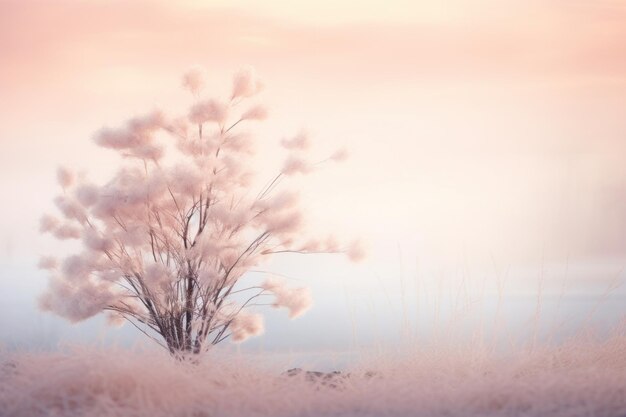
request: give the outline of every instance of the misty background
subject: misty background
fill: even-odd
[[[37,233],[39,216],[53,210],[56,167],[61,164],[89,172],[91,178],[102,181],[117,163],[114,155],[94,146],[90,136],[103,125],[116,126],[128,118],[156,108],[182,113],[190,101],[180,88],[180,75],[193,64],[205,67],[209,73],[208,95],[225,94],[230,87],[230,75],[243,65],[253,65],[267,86],[261,100],[270,106],[270,119],[254,130],[269,154],[258,164],[261,173],[269,173],[281,156],[270,153],[280,139],[306,128],[312,135],[320,155],[346,144],[352,157],[340,167],[331,167],[299,182],[311,227],[348,237],[361,236],[369,247],[369,259],[355,267],[333,256],[275,258],[269,268],[312,288],[316,306],[303,317],[291,322],[283,311],[268,310],[266,334],[241,346],[250,350],[336,352],[412,339],[423,342],[438,329],[451,328],[469,338],[478,327],[491,334],[538,332],[543,340],[566,337],[583,325],[606,331],[625,317],[626,243],[626,50],[626,6],[614,1],[520,1],[390,2],[382,13],[376,2],[320,2],[299,4],[279,1],[261,6],[245,1],[126,2],[63,0],[57,2],[0,0],[0,190],[3,200],[0,222],[0,340],[6,345],[52,348],[66,341],[133,344],[137,333],[130,327],[109,330],[99,318],[74,326],[36,310],[36,298],[46,284],[45,272],[35,269],[39,255],[70,252]],[[532,329],[537,314],[542,318],[540,329]]]

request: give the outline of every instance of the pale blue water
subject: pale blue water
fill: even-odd
[[[315,307],[303,317],[292,321],[287,318],[285,312],[266,308],[266,334],[233,348],[245,352],[271,354],[284,359],[291,365],[300,366],[305,363],[320,369],[336,369],[355,359],[359,352],[409,345],[424,346],[440,338],[447,340],[490,343],[504,348],[532,343],[559,343],[584,331],[591,331],[600,336],[606,335],[626,318],[626,295],[618,292],[601,295],[564,294],[536,296],[506,295],[501,298],[490,296],[474,298],[469,305],[442,301],[438,304],[424,295],[419,303],[410,299],[401,301],[399,296],[373,298],[376,294],[354,294],[347,303],[344,294],[316,289],[314,285]],[[62,343],[78,343],[131,346],[144,341],[144,337],[129,325],[119,328],[111,328],[99,317],[74,325],[51,315],[39,312],[36,307],[36,297],[45,284],[45,274],[31,266],[0,265],[0,340],[5,348],[56,349]]]

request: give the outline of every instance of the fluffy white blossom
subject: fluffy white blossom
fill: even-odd
[[[57,180],[60,186],[64,188],[70,187],[74,182],[75,180],[75,176],[73,172],[64,167],[59,167],[57,170]]]
[[[226,104],[214,99],[210,99],[197,103],[191,107],[189,114],[189,118],[191,122],[199,124],[207,122],[215,122],[220,124],[224,123],[227,117],[228,117],[229,109]]]
[[[90,207],[94,205],[98,201],[99,195],[99,188],[92,184],[85,183],[78,186],[75,191],[75,196],[79,203],[86,207]]]
[[[58,227],[59,223],[60,223],[58,219],[53,216],[49,215],[44,215],[40,218],[40,222],[39,231],[42,233],[52,232]]]
[[[250,108],[242,114],[241,119],[244,120],[265,120],[268,116],[268,112],[265,106],[257,105]]]
[[[362,260],[366,257],[366,252],[365,248],[363,244],[360,240],[356,240],[351,244],[346,252],[349,259],[354,262],[358,262]]]
[[[124,127],[115,129],[105,128],[96,134],[94,138],[95,142],[100,146],[111,149],[131,151],[154,141],[154,133],[164,126],[166,123],[163,113],[155,111],[143,116],[133,118],[127,121]]]
[[[312,305],[312,297],[309,289],[304,287],[294,288],[288,288],[283,282],[273,279],[268,279],[260,286],[264,289],[274,294],[275,298],[273,305],[278,308],[283,307],[287,308],[289,311],[289,317],[294,318],[298,317],[305,313]]]
[[[241,98],[239,97],[247,98],[258,94],[263,88],[263,84],[252,68],[244,68],[234,75],[233,84],[232,98]]]
[[[82,205],[76,200],[65,195],[62,195],[55,198],[54,203],[67,220],[76,220],[80,222],[84,221],[86,215],[86,211],[83,205]]]
[[[57,227],[52,231],[53,236],[60,240],[77,239],[81,238],[81,229],[80,227],[70,223],[64,223]]]
[[[306,133],[302,132],[290,139],[285,139],[281,140],[281,144],[285,149],[292,150],[308,150],[311,146],[311,142],[309,137]]]
[[[103,308],[112,302],[116,298],[107,285],[93,283],[88,281],[80,284],[71,284],[54,276],[50,281],[50,285],[53,290],[43,294],[39,300],[39,304],[42,310],[47,311],[53,311],[72,322],[79,322],[95,315],[102,311]]]
[[[99,232],[92,228],[88,228],[83,232],[82,236],[85,247],[94,251],[98,251],[105,252],[112,250],[114,246],[115,242],[109,237],[104,236]]]
[[[342,162],[346,160],[349,156],[347,149],[343,148],[341,148],[333,153],[330,158],[332,160],[336,162]]]
[[[144,274],[145,278],[148,283],[157,284],[166,284],[175,280],[176,276],[172,272],[167,266],[159,262],[150,262],[144,269]]]
[[[259,314],[253,313],[249,313],[245,311],[240,311],[233,319],[230,325],[233,341],[237,342],[241,342],[251,337],[261,335],[264,330],[263,317]]]
[[[88,278],[94,268],[94,264],[93,260],[83,254],[78,255],[73,255],[65,259],[62,264],[61,269],[64,276],[68,281],[77,282],[83,281]]]
[[[204,86],[204,71],[199,67],[193,67],[184,74],[182,78],[182,86],[193,94],[198,94]]]
[[[286,160],[284,164],[282,169],[282,173],[288,176],[298,174],[307,174],[313,171],[313,165],[304,159],[293,155]]]

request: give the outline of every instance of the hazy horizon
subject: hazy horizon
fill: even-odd
[[[456,1],[445,5],[427,1],[392,1],[383,10],[374,2],[318,2],[295,6],[292,2],[202,1],[164,2],[0,0],[0,48],[4,51],[0,68],[0,191],[5,198],[0,223],[0,315],[11,321],[21,317],[36,318],[35,300],[45,284],[44,273],[34,269],[40,254],[69,252],[37,233],[39,217],[53,208],[56,167],[61,164],[89,172],[92,179],[103,180],[117,162],[114,155],[96,147],[90,138],[103,126],[115,126],[132,116],[158,108],[177,114],[190,102],[180,87],[180,75],[192,65],[202,65],[209,74],[207,94],[220,94],[230,88],[230,75],[244,65],[252,65],[267,85],[261,99],[270,106],[270,119],[254,131],[268,147],[304,128],[311,133],[321,154],[344,144],[351,152],[350,160],[299,183],[311,227],[350,237],[361,236],[369,247],[369,259],[355,267],[329,257],[276,259],[271,267],[314,288],[315,308],[299,321],[320,329],[331,314],[339,315],[343,331],[350,328],[350,302],[362,307],[371,297],[384,306],[380,281],[397,300],[403,296],[399,282],[418,276],[425,294],[436,296],[441,276],[450,290],[446,304],[465,281],[477,294],[487,280],[486,294],[497,294],[496,281],[508,273],[507,296],[533,296],[539,289],[551,297],[563,293],[599,298],[610,287],[617,296],[624,294],[626,257],[626,55],[626,6],[617,1]],[[287,340],[271,326],[264,338],[269,345]],[[277,313],[272,326],[297,327],[299,323]],[[610,322],[626,313],[616,305],[606,319]],[[271,153],[258,167],[264,171],[273,164]],[[323,346],[323,341],[310,339],[311,346]]]

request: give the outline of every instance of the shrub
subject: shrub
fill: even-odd
[[[247,310],[262,295],[275,295],[274,306],[288,307],[291,318],[302,314],[312,303],[307,288],[287,288],[282,282],[270,279],[258,286],[236,287],[248,272],[274,254],[292,252],[300,253],[345,252],[352,260],[363,256],[358,243],[342,247],[331,238],[321,239],[311,238],[302,233],[302,216],[296,192],[276,190],[283,177],[310,173],[318,166],[305,157],[311,141],[304,133],[280,143],[288,154],[281,170],[257,193],[251,193],[253,175],[249,161],[256,156],[253,137],[240,129],[246,124],[266,119],[268,113],[263,106],[248,103],[263,87],[250,68],[235,74],[231,97],[227,100],[199,99],[203,81],[201,70],[195,69],[183,76],[183,84],[195,97],[187,116],[172,118],[159,111],[130,119],[120,128],[100,130],[93,139],[99,146],[117,151],[123,158],[121,166],[109,181],[102,185],[94,184],[64,168],[58,170],[58,181],[64,192],[54,200],[62,219],[47,215],[41,219],[41,230],[61,240],[80,239],[83,250],[59,262],[49,257],[42,258],[39,266],[51,271],[48,289],[40,299],[41,308],[76,322],[106,311],[113,322],[128,321],[176,355],[201,352],[229,337],[238,342],[263,332],[262,316]],[[344,160],[345,151],[339,151],[325,160]],[[234,294],[246,295],[243,302],[235,300]]]

